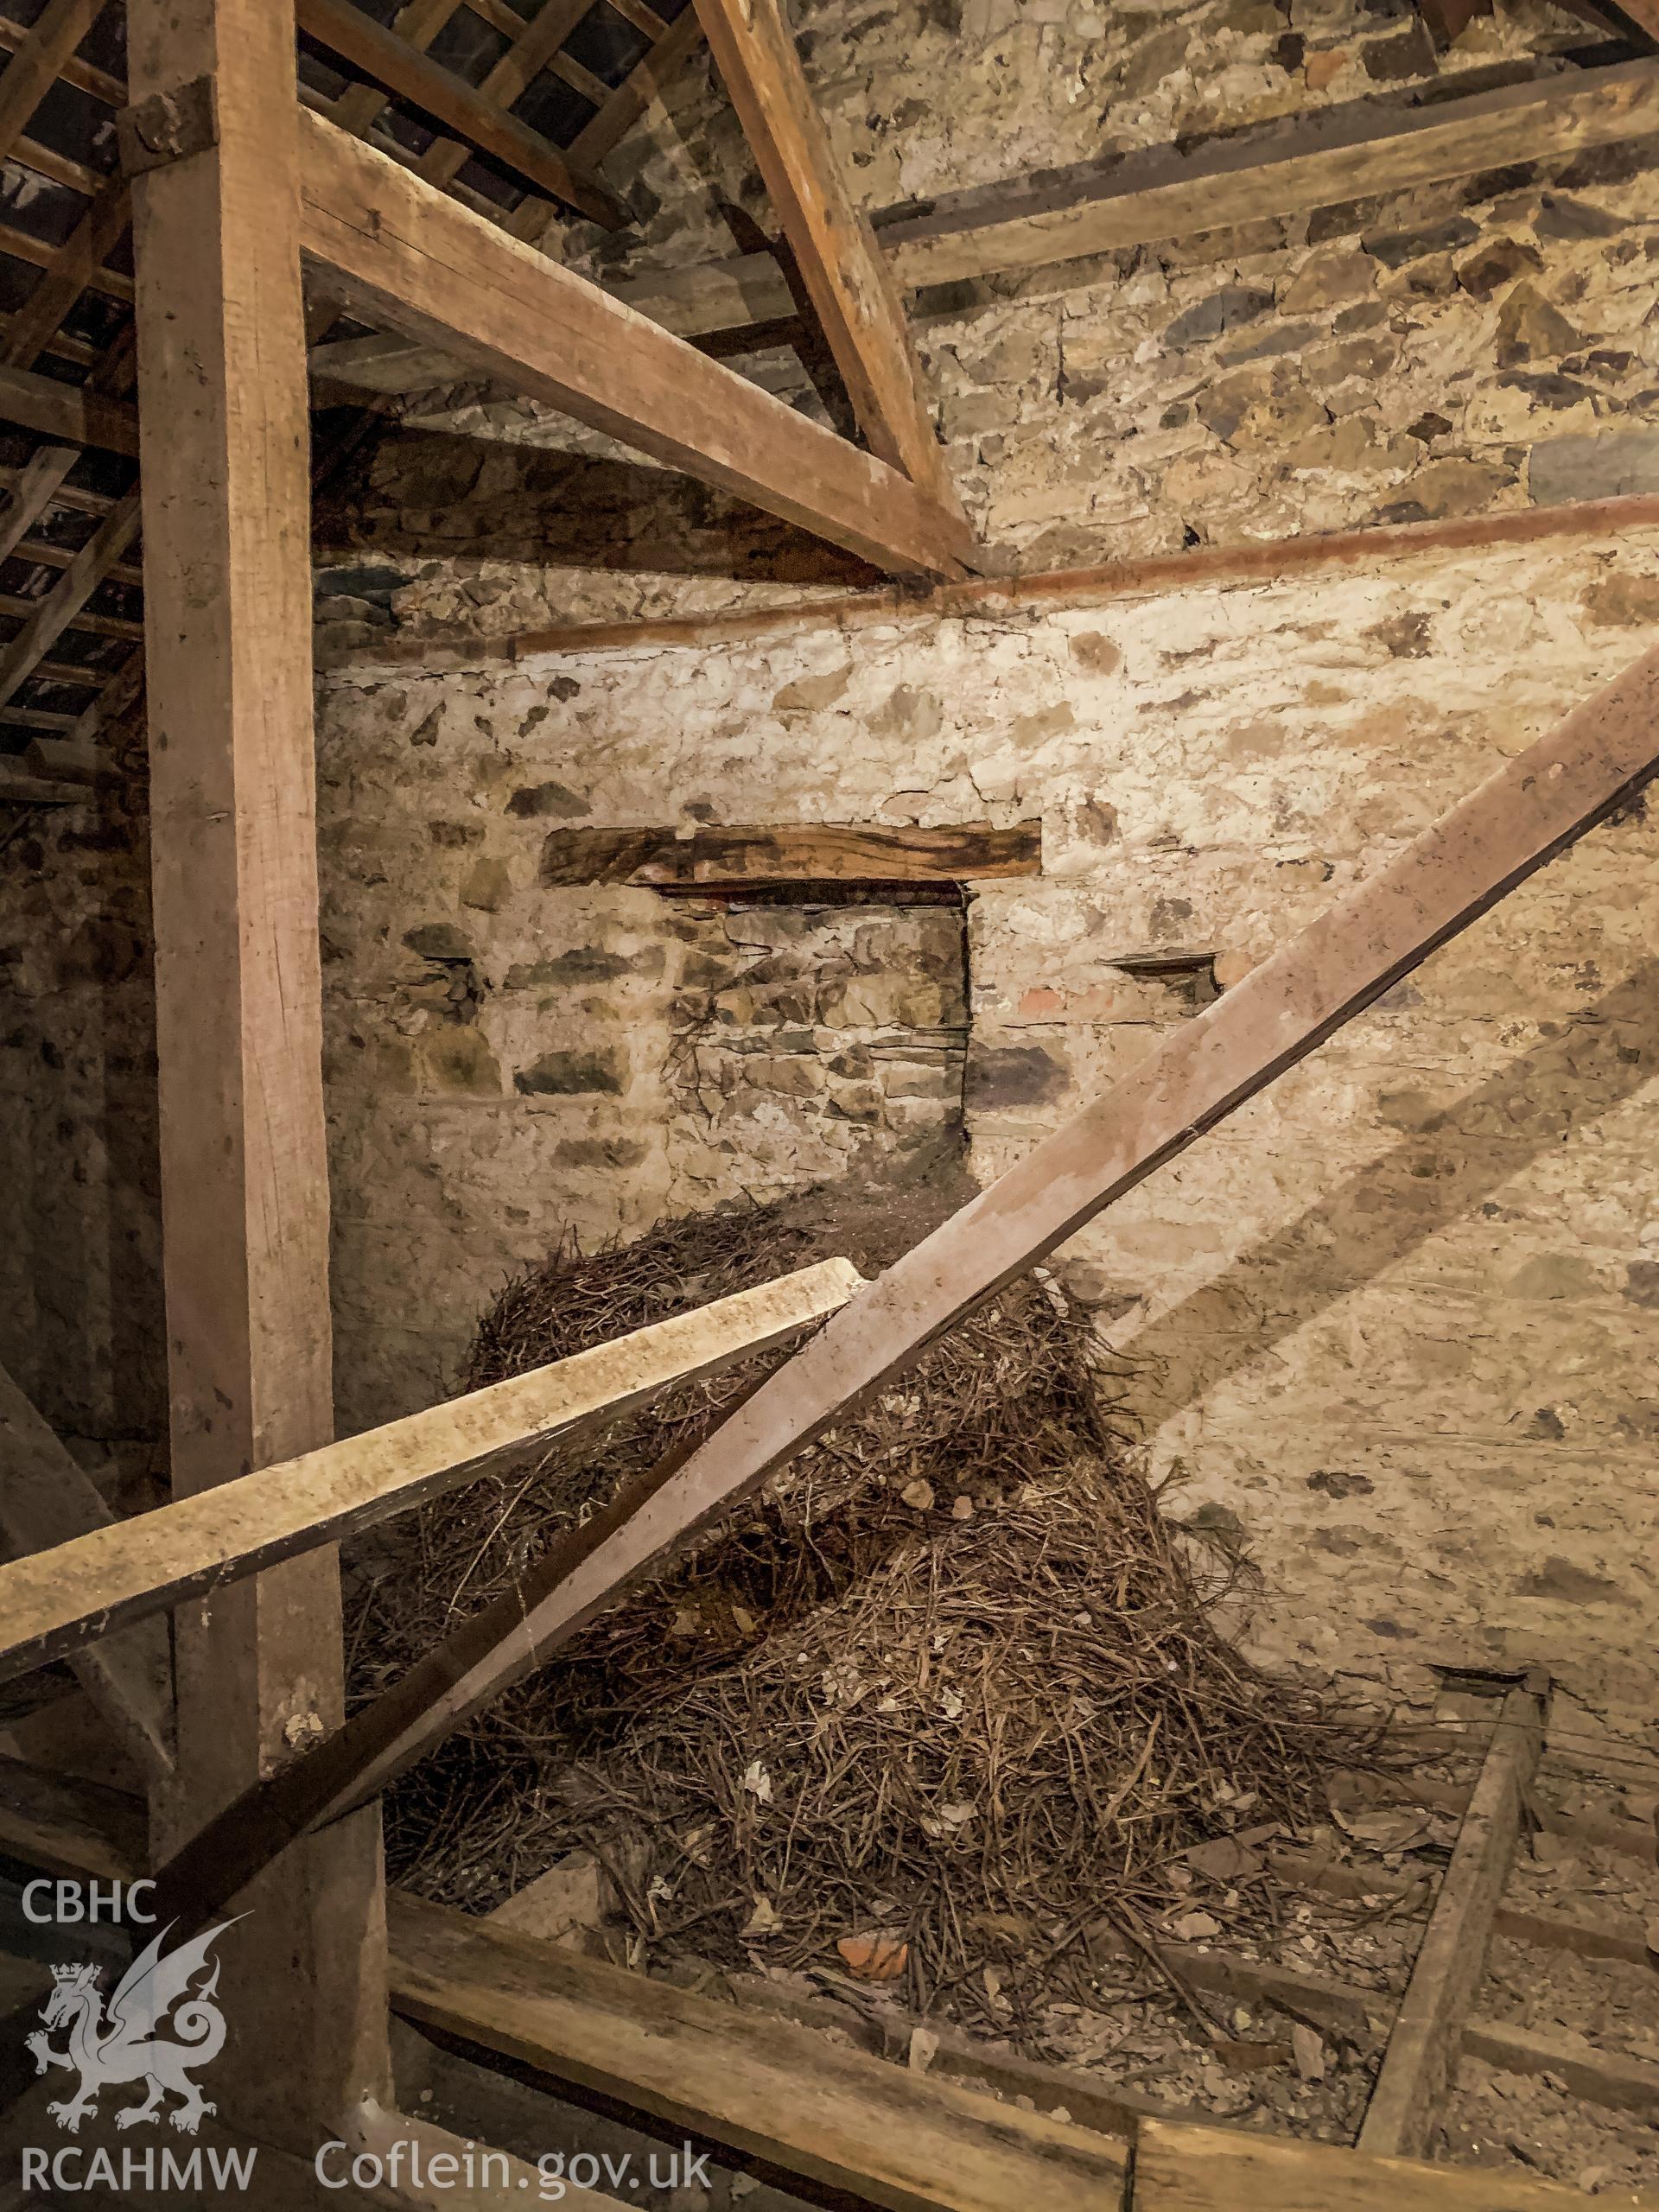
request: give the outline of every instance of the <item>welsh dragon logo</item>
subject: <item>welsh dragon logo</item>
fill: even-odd
[[[181,2101],[168,2115],[175,2129],[194,2135],[202,2117],[216,2110],[188,2074],[217,2056],[226,2037],[223,2015],[214,2002],[219,1965],[209,1957],[211,1945],[230,1923],[225,1922],[164,1955],[162,1947],[171,1926],[162,1929],[128,1967],[105,2007],[93,1964],[54,1967],[54,1986],[41,2012],[46,2031],[67,2025],[67,2050],[54,2050],[46,2031],[35,2031],[25,2039],[41,2075],[54,2065],[80,2074],[79,2088],[73,2099],[52,2102],[47,2108],[61,2126],[74,2133],[83,2118],[96,2112],[96,2095],[105,2087],[143,2082],[149,2092],[143,2102],[122,2108],[114,2116],[120,2129],[159,2120],[168,2092]],[[154,2033],[170,2012],[178,2042]],[[211,1974],[193,1993],[190,1982],[211,1965]]]

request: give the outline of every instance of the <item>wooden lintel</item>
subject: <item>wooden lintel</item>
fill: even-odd
[[[920,485],[947,509],[961,512],[956,488],[932,426],[899,289],[867,219],[851,197],[804,73],[781,0],[695,0],[698,16],[861,425],[873,451]]]
[[[815,883],[894,887],[950,884],[1041,874],[1041,821],[1033,819],[1003,830],[982,823],[929,829],[868,824],[790,824],[704,829],[683,837],[671,827],[641,830],[580,826],[550,831],[543,849],[538,880],[546,887],[620,882],[669,892],[741,891],[742,887]]]
[[[419,1503],[507,1450],[620,1414],[674,1381],[718,1371],[823,1319],[846,1302],[862,1281],[850,1262],[832,1259],[632,1333],[596,1348],[231,1481],[0,1567],[0,1679],[79,1649],[107,1631],[347,1535]]]
[[[965,527],[906,477],[614,301],[598,287],[489,225],[389,159],[318,117],[302,112],[305,251],[355,314],[421,339],[638,449],[844,546],[879,566],[906,573],[959,576],[972,540]]]
[[[1359,2150],[1380,2156],[1427,2156],[1433,2143],[1454,2076],[1463,2031],[1478,1995],[1498,1910],[1521,1833],[1524,1797],[1541,1753],[1547,1714],[1547,1684],[1515,1688],[1506,1695],[1395,2020],[1357,2140]]]

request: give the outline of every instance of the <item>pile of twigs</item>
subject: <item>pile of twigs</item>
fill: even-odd
[[[988,1961],[1015,2005],[1059,1993],[1096,1923],[1135,1943],[1179,1892],[1167,1877],[1173,1853],[1247,1819],[1301,1826],[1322,1809],[1321,1773],[1362,1748],[1355,1720],[1251,1667],[1218,1630],[1214,1609],[1239,1588],[1237,1560],[1194,1548],[1126,1463],[1106,1424],[1086,1320],[1033,1277],[958,1326],[880,1399],[799,1458],[772,1492],[739,1510],[691,1557],[631,1598],[408,1777],[390,1803],[391,1853],[404,1879],[461,1904],[493,1904],[578,1845],[598,1853],[642,1942],[664,1951],[833,1968],[874,1936],[913,2005],[982,2010]],[[588,1257],[568,1252],[510,1288],[483,1325],[469,1381],[477,1383],[582,1347],[839,1249],[873,1270],[961,1198],[950,1181],[904,1197],[818,1192],[666,1226],[620,1249]],[[457,1616],[504,1587],[526,1555],[754,1378],[758,1364],[674,1394],[576,1469],[550,1455],[429,1508],[401,1551],[373,1560],[357,1619],[357,1688],[397,1674]]]

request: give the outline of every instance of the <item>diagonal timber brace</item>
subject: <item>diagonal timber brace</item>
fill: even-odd
[[[168,1910],[214,1911],[295,1837],[361,1804],[572,1635],[915,1358],[949,1327],[1272,1083],[1521,883],[1637,795],[1659,771],[1659,649],[1633,665],[1414,841],[1215,1004],[1164,1041],[1129,1075],[1076,1116],[849,1304],[689,1453],[671,1459],[556,1546],[500,1600],[475,1616],[393,1688],[308,1755],[229,1808],[163,1874]]]

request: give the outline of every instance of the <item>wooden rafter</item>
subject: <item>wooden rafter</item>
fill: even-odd
[[[571,159],[594,167],[613,149],[677,72],[702,34],[694,7],[688,4],[652,48],[640,60],[601,110],[579,132],[569,149]]]
[[[493,229],[397,166],[316,117],[302,113],[306,253],[359,314],[423,338],[631,445],[891,569],[922,574],[957,575],[971,542],[966,527],[902,475],[614,302],[596,286]]]
[[[589,0],[546,0],[537,15],[528,23],[520,26],[512,45],[486,76],[479,89],[480,98],[508,110],[544,67],[556,60],[561,43],[586,10]],[[471,149],[464,144],[439,139],[419,158],[416,173],[430,182],[442,186],[449,183],[467,162]]]
[[[864,216],[849,194],[829,135],[808,87],[780,0],[696,0],[696,11],[870,448],[948,508],[960,512],[956,489],[931,421],[898,288]]]
[[[102,9],[105,0],[48,0],[48,5],[15,46],[11,60],[0,78],[0,161],[10,157],[37,106],[60,75],[67,73],[75,49]]]
[[[117,177],[104,184],[67,242],[58,250],[29,300],[15,315],[0,346],[0,359],[15,365],[31,367],[85,290],[96,285],[106,258],[130,223],[130,200],[124,179]]]
[[[0,518],[0,561],[10,556],[56,499],[67,475],[82,456],[82,447],[47,442],[37,448],[10,489],[8,505]],[[29,620],[36,611],[31,607]]]

